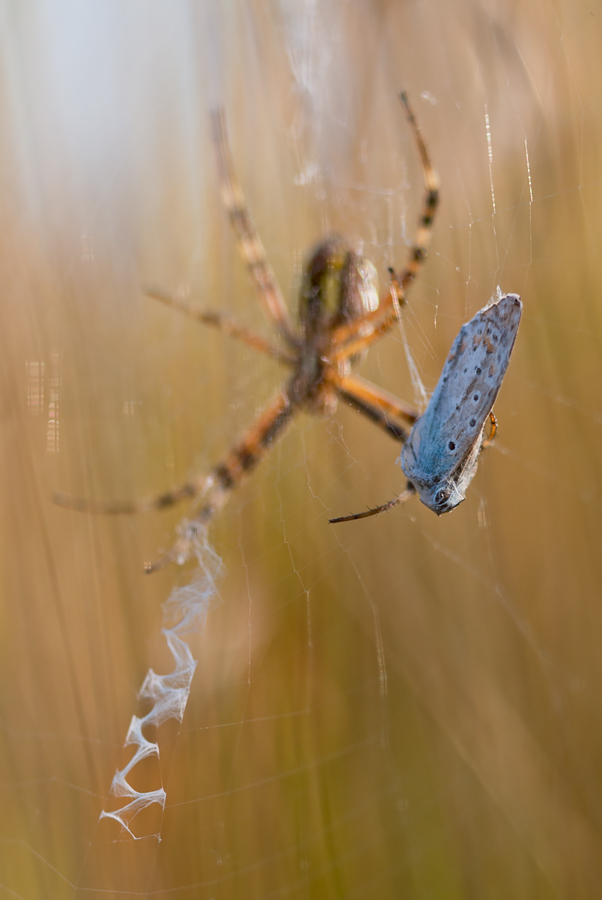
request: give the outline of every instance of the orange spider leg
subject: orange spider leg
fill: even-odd
[[[395,316],[400,306],[405,304],[405,299],[402,295],[401,287],[392,269],[389,269],[390,279],[389,288],[385,297],[379,300],[379,304],[376,308],[353,320],[336,328],[333,333],[333,344],[342,345],[358,336],[358,332],[364,331],[377,332],[381,325],[388,325],[392,309]]]
[[[481,445],[481,449],[485,449],[489,447],[493,444],[497,434],[498,428],[498,421],[492,409],[489,414],[490,426],[490,432],[487,438],[484,439]]]
[[[333,344],[337,348],[331,353],[330,358],[334,363],[340,363],[354,356],[359,355],[375,341],[379,339],[390,330],[399,310],[399,304],[395,298],[393,308],[396,313],[392,316],[387,315],[384,320],[368,331],[371,322],[366,323],[366,317],[357,320],[354,324],[361,323],[361,327],[355,328],[351,325],[347,343],[343,342],[341,347],[338,341]],[[368,314],[372,318],[373,314]]]
[[[435,214],[439,203],[439,179],[433,167],[418,124],[406,93],[402,91],[400,98],[405,107],[408,119],[412,129],[420,158],[426,187],[426,193],[414,243],[410,251],[410,259],[399,280],[403,292],[417,276],[427,253],[431,238]]]
[[[376,310],[336,330],[332,338],[336,344],[343,343],[358,336],[367,325],[374,324],[373,336],[368,343],[380,336],[392,327],[400,307],[406,302],[406,289],[417,276],[426,257],[431,238],[435,215],[439,200],[439,181],[433,167],[417,121],[406,94],[402,92],[399,97],[405,108],[408,121],[413,133],[421,162],[426,191],[415,237],[409,252],[409,260],[400,277],[390,268],[391,281],[389,289]],[[352,354],[344,351],[343,359]]]
[[[408,407],[392,395],[366,381],[355,376],[341,376],[331,371],[324,379],[334,386],[338,396],[396,440],[403,444],[408,438],[409,432],[396,421],[392,419],[391,415],[399,417],[411,425],[417,417],[417,413]]]
[[[53,501],[61,506],[83,512],[116,515],[162,510],[179,502],[204,495],[215,490],[215,497],[228,492],[239,484],[246,473],[250,471],[264,455],[270,443],[288,421],[294,409],[286,391],[280,391],[274,400],[262,413],[229,454],[208,474],[193,478],[177,488],[149,498],[127,501],[97,501],[81,499],[60,493],[53,494]],[[200,517],[205,521],[224,503],[225,499],[218,503],[208,503],[194,520]],[[207,516],[207,511],[211,506],[211,512]]]
[[[329,376],[337,388],[354,395],[358,398],[378,407],[385,413],[397,416],[412,426],[419,416],[419,412],[413,407],[398,398],[394,395],[363,378],[350,374],[345,376],[335,375]]]
[[[229,336],[238,339],[254,349],[265,354],[286,365],[294,365],[295,357],[281,350],[266,339],[247,328],[238,324],[234,319],[222,312],[198,306],[177,295],[173,295],[159,287],[152,286],[145,289],[147,295],[192,317],[204,324],[217,328]]]
[[[269,322],[273,324],[290,347],[299,348],[299,341],[294,331],[284,299],[272,269],[267,259],[264,247],[254,225],[241,188],[235,176],[227,134],[225,118],[223,110],[215,110],[211,116],[214,142],[216,149],[221,196],[230,218],[242,257],[246,262],[264,313]]]
[[[263,458],[276,438],[280,436],[298,408],[285,388],[279,392],[221,462],[217,464],[203,480],[202,496],[198,499],[197,504],[204,503],[199,511],[183,522],[180,528],[180,537],[172,549],[159,560],[145,565],[145,571],[150,574],[158,570],[172,561],[184,562],[196,535],[226,503],[231,493],[244,480]]]

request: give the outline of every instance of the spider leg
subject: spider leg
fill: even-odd
[[[227,134],[225,118],[223,110],[215,110],[211,116],[213,135],[217,157],[218,171],[222,200],[229,214],[241,254],[247,265],[254,284],[264,313],[267,319],[291,347],[299,348],[299,340],[295,334],[284,299],[268,260],[260,238],[255,228],[242,191],[235,175]]]
[[[338,329],[334,336],[332,343],[334,349],[329,356],[333,362],[342,362],[354,356],[358,356],[373,343],[389,331],[394,321],[398,316],[400,308],[399,303],[395,294],[392,304],[393,313],[382,321],[374,320],[374,312],[354,320],[352,324],[344,327],[348,332],[341,338]],[[393,287],[390,291],[393,295]]]
[[[352,322],[337,329],[333,337],[335,344],[343,343],[356,337],[369,326],[373,326],[371,340],[375,340],[392,327],[399,309],[406,301],[406,290],[418,274],[426,257],[431,238],[434,220],[439,201],[439,181],[432,164],[418,124],[406,93],[402,92],[399,97],[405,108],[407,118],[413,133],[421,162],[426,190],[415,236],[409,252],[409,259],[405,268],[399,276],[390,268],[391,281],[389,288],[376,310],[356,319]],[[345,348],[345,358],[353,354]]]
[[[149,575],[173,561],[183,563],[189,554],[195,538],[207,525],[216,512],[220,510],[227,501],[232,492],[250,473],[263,458],[273,442],[282,432],[298,408],[298,404],[292,401],[288,392],[285,388],[279,392],[221,462],[217,464],[205,479],[202,493],[196,505],[203,504],[200,509],[180,525],[180,537],[171,550],[160,559],[145,566],[145,570]]]
[[[355,375],[350,374],[343,376],[337,376],[337,385],[363,399],[364,399],[388,413],[395,415],[404,420],[411,426],[415,423],[420,414],[416,409],[382,388],[365,379]]]
[[[392,500],[382,505],[365,511],[361,513],[330,519],[328,523],[333,524],[369,517],[387,511],[397,505],[404,502],[417,492],[409,482],[406,490]]]
[[[145,289],[147,295],[190,316],[207,325],[217,328],[229,336],[238,339],[254,349],[265,354],[286,365],[293,365],[296,359],[291,355],[281,350],[266,339],[247,328],[238,324],[233,318],[224,313],[196,305],[181,297],[170,293],[159,287],[152,286]]]
[[[402,444],[406,442],[409,436],[409,432],[391,419],[377,407],[370,404],[351,393],[341,389],[337,389],[337,394],[351,406],[384,430],[384,431]]]
[[[481,444],[481,449],[486,449],[491,446],[494,442],[497,434],[498,428],[498,422],[493,410],[491,410],[488,417],[490,422],[490,432],[487,438],[484,439]]]
[[[207,485],[209,476],[200,476],[200,477],[192,479],[176,489],[157,495],[136,500],[116,501],[98,501],[82,499],[61,493],[55,493],[52,500],[58,505],[78,511],[96,514],[107,514],[112,515],[133,514],[165,509],[185,499],[189,499],[201,493]]]
[[[57,493],[53,496],[54,502],[61,506],[83,512],[99,514],[130,514],[164,509],[185,499],[210,496],[204,506],[186,525],[198,527],[207,522],[226,501],[230,493],[265,455],[271,443],[289,421],[296,407],[291,401],[287,390],[279,392],[230,452],[209,474],[195,477],[176,489],[145,499],[126,501],[92,501]]]
[[[433,167],[422,135],[406,93],[402,92],[399,97],[405,108],[409,123],[412,129],[420,158],[422,166],[426,190],[417,230],[413,245],[410,249],[410,258],[399,279],[400,286],[404,292],[409,285],[416,277],[427,255],[428,247],[430,243],[436,210],[439,203],[439,179]]]
[[[352,375],[342,376],[331,374],[327,377],[335,386],[338,395],[358,411],[367,417],[395,439],[403,443],[408,439],[408,431],[390,418],[391,415],[399,417],[411,427],[419,416],[418,412],[388,392],[359,377]]]
[[[354,318],[349,322],[336,328],[333,333],[333,343],[344,346],[347,342],[356,340],[363,333],[375,333],[377,337],[389,328],[393,318],[396,317],[401,305],[405,302],[400,285],[392,269],[389,269],[390,283],[387,295],[379,300],[379,305],[374,309],[364,314]],[[380,330],[383,325],[385,330]]]

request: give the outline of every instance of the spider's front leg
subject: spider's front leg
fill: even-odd
[[[406,94],[402,91],[400,98],[405,109],[408,122],[412,130],[421,162],[426,190],[415,236],[409,251],[409,258],[405,268],[399,276],[390,268],[390,281],[387,292],[382,298],[378,307],[365,315],[339,327],[334,334],[334,342],[338,345],[337,358],[341,361],[354,355],[366,348],[390,329],[395,321],[400,308],[406,301],[406,290],[417,276],[426,258],[431,238],[436,211],[439,203],[439,184],[438,177],[432,165],[428,151],[414,113]]]
[[[262,242],[256,229],[234,170],[223,110],[215,110],[211,117],[214,144],[216,151],[219,182],[222,200],[229,214],[231,223],[235,233],[241,255],[246,262],[264,314],[290,348],[299,349],[300,341],[293,328],[282,293],[266,255]]]

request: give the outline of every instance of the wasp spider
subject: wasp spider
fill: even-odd
[[[61,505],[86,512],[117,514],[162,509],[187,498],[193,501],[192,511],[179,527],[179,536],[173,548],[158,561],[145,567],[151,573],[171,561],[184,562],[196,535],[225,503],[234,489],[250,474],[296,414],[302,411],[318,414],[333,414],[339,399],[356,409],[402,445],[419,414],[414,408],[352,372],[364,351],[390,330],[406,300],[407,288],[416,277],[426,256],[438,199],[438,181],[406,93],[400,95],[421,160],[426,190],[417,230],[405,268],[397,273],[390,268],[388,288],[379,299],[374,266],[354,251],[344,238],[332,235],[319,243],[308,258],[299,298],[299,327],[295,328],[251,217],[235,175],[222,111],[213,112],[212,123],[221,195],[265,317],[275,334],[268,339],[238,324],[224,312],[198,306],[156,287],[147,291],[150,296],[209,325],[267,355],[288,370],[288,377],[279,391],[211,472],[195,477],[176,489],[147,499],[121,502],[94,502],[57,494],[54,499]]]

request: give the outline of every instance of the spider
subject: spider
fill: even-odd
[[[299,297],[299,329],[295,329],[234,173],[223,110],[212,112],[211,121],[217,161],[220,192],[264,315],[276,334],[269,340],[237,323],[223,312],[197,306],[159,288],[147,289],[146,294],[211,326],[265,354],[289,370],[289,377],[267,406],[209,474],[194,477],[177,489],[146,499],[121,502],[95,502],[58,494],[53,498],[60,505],[87,512],[117,514],[163,509],[187,498],[194,500],[191,515],[180,524],[178,538],[172,549],[156,562],[144,565],[150,574],[172,561],[184,563],[194,539],[227,500],[234,489],[251,473],[292,419],[301,410],[321,415],[334,413],[339,399],[351,406],[403,446],[420,413],[391,394],[352,372],[367,348],[392,328],[406,299],[407,289],[418,273],[425,259],[439,198],[438,180],[406,93],[399,94],[418,150],[426,189],[418,224],[406,266],[398,275],[391,267],[388,288],[379,300],[374,266],[360,255],[340,236],[330,236],[315,246],[306,267]],[[405,499],[413,490],[410,484],[407,491],[394,500],[359,516],[378,513]]]

